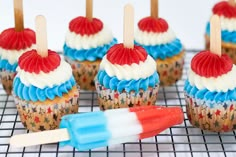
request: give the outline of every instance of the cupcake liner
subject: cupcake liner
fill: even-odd
[[[53,103],[53,100],[51,104],[40,102],[40,104],[38,103],[29,102],[22,100],[17,97],[14,96],[17,109],[22,123],[28,130],[36,132],[38,131],[51,130],[58,128],[60,123],[61,117],[67,114],[77,113],[78,112],[79,100],[79,94],[78,90],[77,90],[73,92],[73,96],[69,98],[61,97],[62,101]]]
[[[236,129],[236,120],[235,116],[236,112],[236,102],[226,102],[220,103],[216,105],[212,108],[206,105],[208,102],[190,97],[190,96],[185,93],[187,115],[190,122],[193,126],[199,128],[203,130],[207,130],[215,132],[227,132]]]
[[[11,95],[12,94],[12,90],[13,80],[16,74],[15,72],[1,71],[0,72],[0,76],[1,82],[3,86],[3,88],[8,95]]]
[[[160,79],[160,86],[169,86],[173,84],[179,80],[181,79],[182,75],[183,68],[184,64],[184,59],[185,53],[183,50],[181,53],[170,58],[164,59],[166,60],[162,60],[160,59],[156,60],[157,66],[157,72],[159,73]]]
[[[73,61],[67,58],[66,57],[66,61],[71,65],[73,72],[73,74],[77,83],[80,87],[80,89],[85,90],[95,90],[95,86],[94,79],[97,74],[101,60],[95,61],[94,62],[86,61],[81,62],[79,61]]]
[[[95,80],[95,83],[98,95],[98,103],[99,105],[101,110],[111,109],[122,108],[134,107],[141,106],[147,106],[154,105],[157,99],[159,85],[158,84],[153,87],[154,88],[149,87],[148,90],[144,91],[145,90],[140,89],[138,93],[136,93],[133,91],[132,91],[128,93],[125,91],[123,91],[122,93],[118,93],[120,92],[109,89],[106,89],[105,87],[100,84],[99,84],[97,80]]]
[[[222,42],[222,52],[223,54],[227,54],[232,60],[235,65],[236,63],[236,44],[228,43],[226,43]],[[205,46],[208,51],[210,48],[210,39],[208,35],[205,35],[205,39],[206,41]]]

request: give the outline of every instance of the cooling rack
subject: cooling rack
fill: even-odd
[[[183,91],[184,84],[190,61],[194,54],[198,50],[188,50],[187,52],[183,78],[171,87],[161,87],[159,90],[159,94],[157,104],[165,106],[181,106],[184,112],[185,116],[183,124],[178,126],[175,126],[166,130],[157,136],[139,141],[122,144],[114,146],[107,147],[86,151],[77,151],[76,149],[69,147],[59,147],[58,143],[22,148],[14,148],[9,145],[9,140],[12,135],[17,134],[28,133],[21,123],[15,107],[13,99],[11,96],[7,96],[3,90],[2,86],[0,86],[0,157],[16,157],[20,156],[37,157],[77,157],[75,156],[84,157],[160,157],[222,157],[231,157],[236,156],[236,136],[235,131],[226,133],[214,133],[200,130],[200,129],[192,127],[189,122],[186,115],[186,106]],[[97,102],[97,96],[95,92],[80,91],[80,112],[87,112],[99,110]]]

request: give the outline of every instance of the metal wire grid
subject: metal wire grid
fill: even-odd
[[[24,148],[13,148],[8,144],[11,136],[15,134],[19,134],[28,133],[21,123],[12,97],[5,94],[2,87],[0,87],[0,157],[7,156],[15,156],[46,157],[62,157],[66,156],[95,157],[157,157],[161,156],[176,157],[185,156],[196,157],[205,157],[215,156],[224,157],[236,156],[236,136],[235,131],[227,133],[214,133],[200,130],[191,126],[186,116],[186,108],[183,91],[184,82],[190,61],[195,51],[190,49],[187,53],[183,79],[179,81],[174,85],[170,87],[160,88],[157,104],[165,106],[181,106],[184,112],[185,116],[183,124],[168,129],[157,136],[139,141],[133,142],[102,148],[82,152],[70,147],[66,147],[60,148],[58,143]],[[97,96],[95,92],[80,91],[80,112],[86,112],[99,110],[97,102]]]

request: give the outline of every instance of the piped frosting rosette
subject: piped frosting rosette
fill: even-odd
[[[224,54],[220,56],[214,54],[209,51],[202,51],[195,56],[192,60],[190,69],[189,74],[184,87],[186,103],[187,114],[190,121],[193,126],[201,128],[201,129],[219,132],[223,132],[230,131],[235,129],[236,121],[234,117],[235,113],[236,103],[236,83],[234,78],[236,77],[236,66],[232,62],[228,55]]]
[[[156,60],[159,59],[164,60],[173,56],[177,55],[183,51],[183,47],[180,41],[175,35],[173,31],[169,28],[168,24],[164,19],[160,18],[157,18],[148,17],[141,19],[138,24],[138,28],[135,34],[135,44],[142,46],[148,53],[151,56]]]
[[[221,31],[222,35],[221,37],[223,42],[226,43],[236,44],[236,6],[233,6],[228,3],[228,1],[222,1],[218,3],[213,7],[212,11],[214,15],[218,15],[220,17],[221,23]],[[206,29],[206,33],[209,37],[210,35],[210,23],[208,22]]]
[[[16,72],[16,68],[18,64],[18,60],[21,55],[27,51],[32,50],[35,46],[35,41],[36,43],[35,36],[35,32],[29,29],[24,29],[23,31],[19,32],[15,31],[15,28],[10,28],[3,31],[0,36],[0,70],[5,71],[12,72]]]
[[[72,90],[76,84],[73,76],[71,66],[63,60],[60,57],[56,52],[49,50],[48,53],[48,57],[42,57],[35,51],[37,50],[33,50],[25,53],[20,57],[19,61],[19,65],[17,69],[17,74],[14,80],[13,85],[13,90],[15,95],[22,100],[26,101],[37,102],[43,102],[47,100],[53,100],[58,97],[61,98],[64,94],[68,94]]]
[[[66,35],[65,43],[63,48],[64,50],[64,55],[70,59],[70,60],[81,61],[94,61],[98,59],[102,59],[102,58],[106,53],[109,48],[113,45],[117,43],[117,41],[113,36],[111,31],[105,26],[104,25],[101,20],[95,18],[94,17],[92,21],[90,21],[85,17],[79,16],[71,21],[69,24],[69,30]]]
[[[125,48],[123,44],[116,44],[111,48],[103,58],[101,63],[100,68],[96,77],[96,88],[98,92],[99,102],[100,106],[102,110],[107,109],[125,107],[130,107],[144,105],[151,105],[155,103],[157,96],[159,81],[159,77],[156,71],[156,63],[152,57],[146,53],[145,49],[140,46],[135,45],[133,49]]]

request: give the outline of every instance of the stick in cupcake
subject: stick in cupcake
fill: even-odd
[[[0,78],[4,89],[8,95],[12,95],[12,85],[14,77],[16,74],[16,68],[18,64],[18,58],[24,53],[29,50],[33,49],[35,45],[35,35],[34,31],[28,28],[24,28],[23,7],[23,5],[22,0],[14,0],[14,6],[15,24],[15,28],[9,28],[3,31],[0,35]]]
[[[78,111],[78,104],[79,92],[74,78],[72,74],[72,69],[70,65],[66,62],[54,51],[49,50],[47,45],[47,41],[46,20],[43,16],[36,16],[36,50],[34,49],[26,52],[20,56],[19,61],[19,65],[17,68],[17,74],[14,79],[13,84],[13,95],[15,99],[16,106],[22,123],[28,130],[35,131],[51,130],[57,128],[60,122],[61,117],[66,114],[77,113]]]
[[[181,78],[183,69],[185,52],[182,44],[170,27],[165,19],[159,17],[158,10],[158,0],[150,0],[150,16],[141,19],[138,23],[138,28],[135,34],[135,44],[142,46],[148,53],[156,61],[157,67],[157,71],[160,76],[160,86],[168,86],[173,84]]]
[[[63,51],[65,58],[71,65],[73,69],[73,74],[75,78],[77,83],[82,90],[95,90],[94,82],[94,78],[97,74],[98,69],[102,58],[110,47],[117,43],[117,40],[113,36],[112,32],[100,19],[93,17],[93,0],[86,0],[86,16],[79,16],[71,20],[69,24],[69,29],[66,35],[65,42],[63,47]]]
[[[210,51],[206,50],[200,52],[194,56],[191,62],[191,67],[189,71],[188,79],[186,80],[184,88],[186,101],[187,113],[190,123],[194,126],[202,129],[217,132],[226,132],[231,131],[235,129],[236,122],[234,117],[235,113],[236,103],[235,105],[236,97],[235,93],[236,89],[236,83],[234,79],[236,72],[236,67],[231,60],[228,55],[222,54],[221,43],[221,24],[219,16],[213,15],[210,21]]]
[[[117,144],[128,142],[137,141],[137,140],[154,136],[166,129],[174,125],[181,124],[183,121],[183,113],[180,107],[172,107],[170,108],[154,106],[144,106],[146,107],[141,107],[120,109],[94,112],[77,114],[64,116],[60,124],[60,129],[49,131],[42,132],[38,133],[33,133],[21,135],[16,135],[11,138],[10,143],[13,146],[19,146],[17,147],[27,146],[50,143],[59,142],[61,146],[69,145],[79,150],[85,150]],[[133,26],[133,18],[134,12],[132,6],[129,4],[125,6],[125,14],[124,39],[124,47],[132,50],[134,46],[133,43],[133,33],[129,33],[134,28],[128,28]]]

